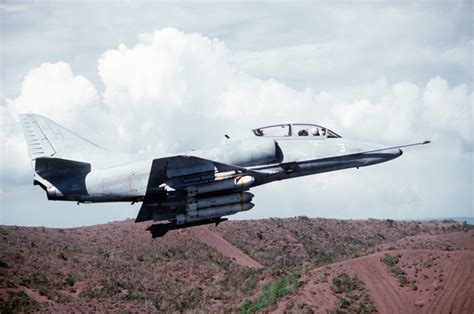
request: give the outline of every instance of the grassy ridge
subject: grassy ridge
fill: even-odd
[[[302,282],[298,280],[296,274],[290,274],[285,277],[267,285],[263,288],[262,292],[256,299],[252,301],[248,299],[246,300],[239,310],[240,313],[244,314],[257,312],[262,310],[271,305],[273,305],[287,294],[295,292],[302,283]]]

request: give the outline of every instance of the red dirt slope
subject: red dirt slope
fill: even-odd
[[[192,228],[190,231],[193,236],[209,246],[214,248],[223,255],[231,259],[235,263],[241,266],[254,268],[258,269],[263,268],[263,266],[244,253],[239,249],[227,241],[220,235],[210,230],[208,226],[199,226],[201,227]]]
[[[288,310],[295,313],[310,312],[374,312],[473,312],[472,295],[474,228],[448,220],[444,221],[341,220],[298,218],[245,221],[229,221],[220,225],[192,228],[170,232],[162,238],[152,239],[147,231],[148,223],[136,224],[131,220],[81,228],[63,229],[32,227],[0,226],[0,312],[26,312],[33,311],[56,312],[184,312],[263,312]],[[392,260],[389,265],[379,260],[389,253]]]
[[[359,288],[363,287],[375,306],[377,311],[381,313],[474,313],[474,251],[462,250],[464,248],[472,248],[474,234],[470,232],[462,232],[443,235],[444,240],[463,247],[459,251],[415,250],[410,249],[385,251],[354,259],[317,268],[309,272],[303,279],[305,283],[296,295],[290,296],[280,302],[276,312],[282,313],[286,310],[297,311],[303,310],[321,313],[338,308],[338,302],[345,297],[351,304],[359,304],[361,300],[352,300],[345,295],[335,293],[333,289],[333,279],[337,274],[346,273],[351,277],[356,276],[362,283]],[[419,245],[420,241],[429,242],[430,236],[416,236],[407,242],[403,239],[404,245]],[[393,258],[393,265],[388,265],[383,260],[386,253]],[[438,240],[434,235],[431,240]]]

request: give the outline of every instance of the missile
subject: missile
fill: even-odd
[[[228,179],[200,185],[190,186],[186,188],[189,197],[192,197],[196,195],[220,191],[229,190],[233,190],[238,189],[243,190],[248,189],[255,180],[253,176],[246,175],[245,176],[233,178],[234,179]]]
[[[153,220],[157,221],[175,218],[177,209],[186,210],[186,213],[191,217],[199,217],[198,210],[203,210],[208,208],[226,205],[239,204],[247,203],[251,201],[254,195],[248,192],[242,192],[233,194],[197,199],[192,199],[188,204],[186,201],[174,202],[169,202],[158,204],[157,202],[157,208],[153,210]]]
[[[237,193],[233,194],[220,196],[205,198],[196,199],[195,201],[188,204],[187,209],[188,211],[218,206],[239,203],[243,203],[251,201],[254,195],[248,192]]]
[[[204,198],[196,198],[192,197],[185,200],[178,200],[165,202],[156,204],[161,208],[174,209],[180,209],[178,208],[189,210],[187,211],[217,206],[237,203],[241,203],[251,201],[254,195],[248,192],[242,192],[238,193]]]
[[[248,201],[248,202],[237,203],[228,205],[204,208],[192,211],[187,212],[186,214],[180,214],[176,216],[176,223],[181,224],[190,222],[194,222],[205,219],[217,218],[222,216],[231,215],[241,211],[245,211],[249,210],[254,207],[254,204]]]

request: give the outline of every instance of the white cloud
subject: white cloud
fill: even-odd
[[[425,121],[431,125],[436,130],[442,130],[447,132],[451,132],[460,137],[465,141],[472,145],[474,120],[473,115],[474,97],[472,92],[469,94],[465,85],[461,85],[454,88],[450,89],[447,81],[439,77],[430,80],[426,86],[423,97],[423,102],[425,107],[424,115]]]
[[[204,109],[202,105],[216,106],[220,91],[227,85],[234,75],[234,70],[227,61],[227,49],[224,43],[216,39],[212,40],[199,34],[191,34],[187,35],[173,28],[169,28],[138,36],[141,42],[132,48],[128,48],[123,44],[117,49],[106,51],[99,61],[99,73],[105,85],[104,102],[113,108],[123,104],[127,106],[143,106],[152,102],[158,102],[154,105],[168,110],[181,109],[186,105],[186,110],[196,111]]]
[[[24,78],[21,89],[21,95],[14,99],[6,99],[6,106],[0,107],[2,126],[0,133],[2,140],[2,162],[0,166],[0,171],[3,176],[11,177],[25,175],[29,172],[30,168],[26,145],[18,121],[17,113],[36,113],[45,115],[54,120],[60,120],[63,124],[73,128],[81,125],[82,111],[87,111],[90,106],[96,106],[100,104],[100,99],[94,86],[86,79],[79,75],[74,75],[69,64],[62,62],[57,63],[44,63],[39,67],[31,70]]]
[[[276,79],[264,79],[248,73],[235,62],[235,53],[229,49],[223,41],[194,33],[188,34],[172,28],[167,28],[139,35],[139,43],[130,48],[123,44],[102,54],[98,63],[98,71],[104,85],[104,91],[99,95],[95,87],[83,76],[75,75],[67,63],[44,64],[28,73],[24,79],[20,96],[7,102],[6,108],[2,107],[2,120],[12,120],[11,113],[32,111],[48,116],[107,147],[132,152],[143,150],[159,155],[218,144],[223,140],[223,134],[250,135],[248,130],[265,124],[298,121],[320,123],[347,137],[391,144],[402,144],[435,137],[439,141],[431,152],[436,155],[436,162],[426,161],[428,154],[406,154],[406,161],[364,169],[363,176],[352,172],[330,174],[276,184],[260,189],[267,198],[257,205],[266,208],[244,214],[260,216],[262,212],[269,216],[287,215],[297,208],[319,206],[318,215],[332,216],[323,212],[332,208],[335,217],[387,217],[391,214],[378,212],[383,205],[393,209],[404,208],[397,217],[409,216],[415,207],[421,211],[416,216],[429,216],[433,212],[450,216],[442,207],[454,196],[459,196],[455,189],[442,189],[443,184],[450,184],[463,190],[471,185],[468,177],[457,183],[454,174],[465,173],[465,168],[452,168],[454,172],[445,171],[442,180],[433,182],[433,176],[414,176],[407,182],[401,172],[416,173],[417,162],[423,164],[427,172],[436,173],[440,161],[457,162],[457,154],[463,152],[452,143],[472,144],[472,95],[464,85],[450,87],[444,78],[432,77],[425,86],[406,81],[390,84],[384,77],[372,83],[341,90],[335,89],[316,92],[309,88],[297,90]],[[2,128],[2,138],[10,139],[3,145],[2,164],[2,173],[11,173],[15,169],[24,169],[26,150],[20,139],[18,125],[11,124]],[[472,170],[472,152],[461,157],[462,165]],[[461,201],[463,214],[468,205],[470,195],[465,195]],[[426,195],[431,188],[443,191],[440,195]],[[284,201],[268,197],[278,190]],[[351,202],[346,211],[335,207]],[[278,203],[282,211],[271,211]],[[346,198],[339,198],[343,186]],[[316,58],[315,63],[323,62]]]
[[[69,64],[62,62],[55,63],[44,63],[39,67],[31,70],[25,77],[21,86],[21,95],[14,99],[6,99],[8,109],[16,113],[24,112],[32,112],[42,114],[54,119],[62,119],[72,111],[76,111],[82,107],[98,104],[100,99],[94,86],[85,78],[79,75],[74,75]]]
[[[4,11],[9,13],[20,12],[28,9],[28,6],[23,4],[11,4],[4,3],[0,4],[0,11]]]

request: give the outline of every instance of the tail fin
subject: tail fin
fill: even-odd
[[[32,161],[34,161],[38,158],[43,157],[54,157],[73,160],[86,160],[90,154],[106,152],[99,146],[78,135],[43,116],[35,114],[20,114],[20,121],[27,144],[29,154]]]

